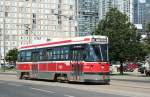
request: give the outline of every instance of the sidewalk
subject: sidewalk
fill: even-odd
[[[8,70],[10,71],[6,70],[5,72],[1,70],[0,69],[0,74],[7,74],[12,75],[16,75],[16,71],[14,71]]]
[[[147,77],[143,74],[138,73],[140,72],[124,72],[124,75],[119,75],[119,73],[115,73],[111,75],[111,79],[113,80],[126,81],[132,81],[135,82],[133,81],[138,82],[143,82],[150,83],[150,77]]]

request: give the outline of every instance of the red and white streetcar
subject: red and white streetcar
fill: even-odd
[[[25,46],[20,47],[19,50],[18,60],[16,68],[17,70],[17,77],[21,79],[28,78],[28,79],[32,78],[36,79],[40,79],[59,80],[73,81],[80,82],[101,82],[108,83],[110,82],[109,65],[110,65],[108,61],[108,37],[104,36],[98,36],[94,35],[92,36],[78,37],[67,39],[57,41],[53,41],[45,43],[37,44],[33,44]]]

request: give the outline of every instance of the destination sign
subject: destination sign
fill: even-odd
[[[96,42],[103,43],[107,43],[107,38],[92,38],[92,42]]]

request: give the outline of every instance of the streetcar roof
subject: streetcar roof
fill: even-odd
[[[56,41],[57,40],[53,41],[49,41],[44,43],[32,44],[27,45],[23,46],[20,46],[19,49],[21,50],[32,49],[36,48],[51,47],[65,45],[77,44],[90,43],[95,43],[97,42],[92,40],[95,39],[104,39],[101,41],[102,40],[98,41],[98,42],[102,44],[106,43],[104,44],[108,43],[108,39],[107,36],[93,35],[92,36],[88,36],[78,37],[63,39],[60,39]]]

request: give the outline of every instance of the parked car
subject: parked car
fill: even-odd
[[[138,64],[134,63],[130,63],[126,64],[124,62],[123,67],[123,71],[126,72],[133,72],[135,69],[139,67]],[[120,65],[117,69],[117,71],[120,71]]]
[[[6,62],[5,64],[5,68],[8,69],[10,69],[15,68],[15,64],[10,63]],[[4,63],[2,63],[2,67],[4,67]]]
[[[144,74],[145,70],[145,63],[140,63],[139,65],[138,72],[141,72],[139,73]]]
[[[144,74],[145,68],[146,67],[139,67],[138,72],[141,72],[139,73]]]
[[[134,63],[131,63],[127,64],[127,71],[132,72],[137,68],[139,67],[138,64]]]

